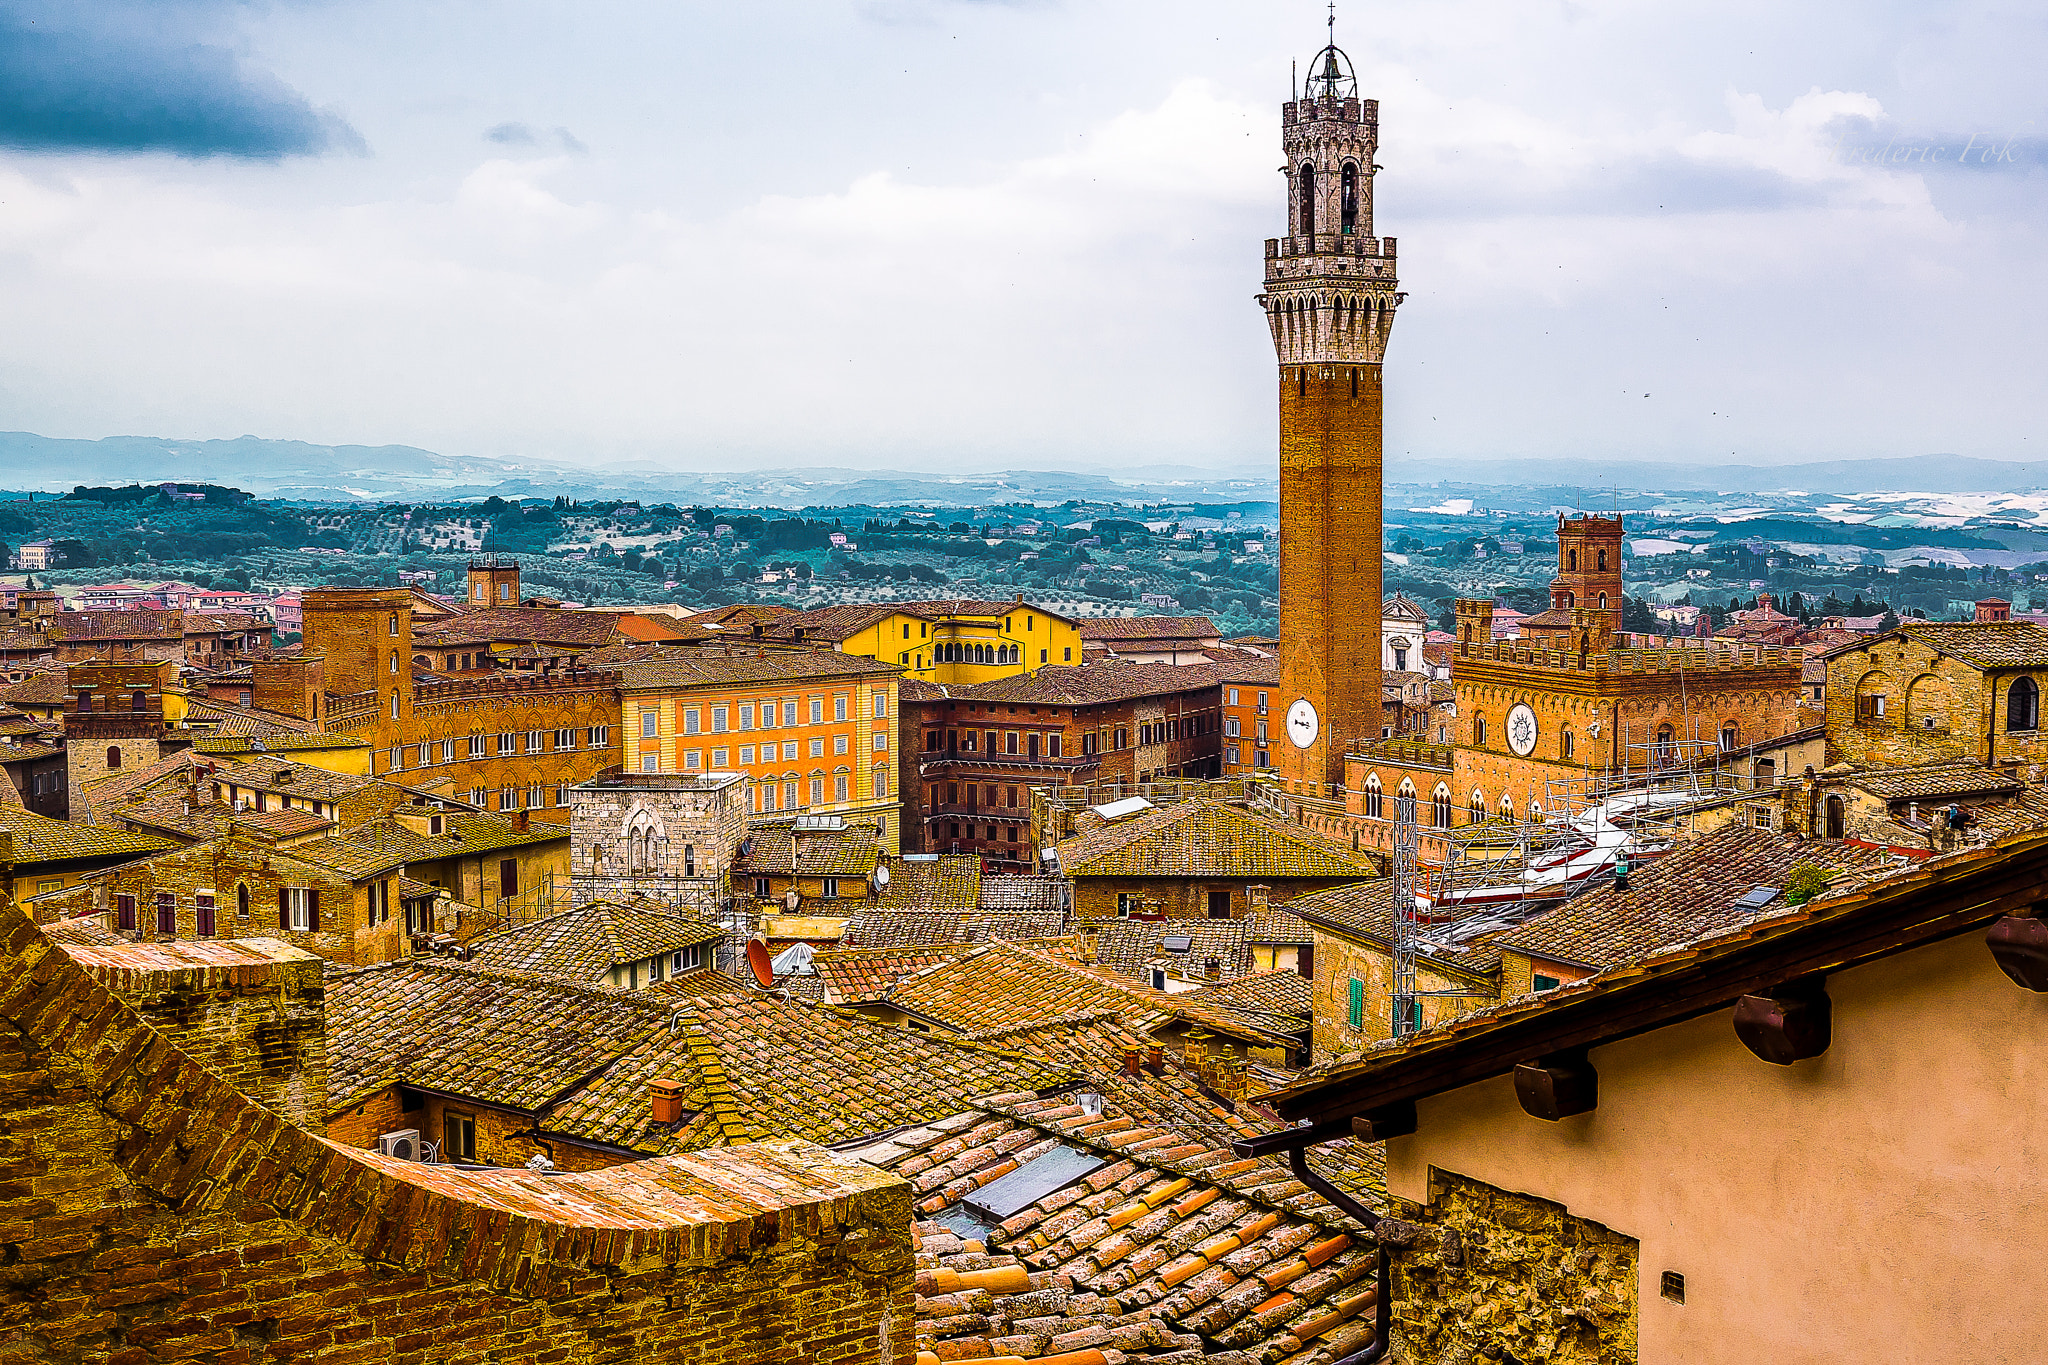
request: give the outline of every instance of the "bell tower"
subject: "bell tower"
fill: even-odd
[[[1280,634],[1282,729],[1276,760],[1290,792],[1329,797],[1342,784],[1344,755],[1355,741],[1379,737],[1382,714],[1379,624],[1381,602],[1382,360],[1397,305],[1394,239],[1374,237],[1373,196],[1378,102],[1359,99],[1351,61],[1334,43],[1334,18],[1330,42],[1313,59],[1305,89],[1282,107],[1290,235],[1265,242],[1265,288],[1259,299],[1270,325],[1278,360],[1280,435]]]

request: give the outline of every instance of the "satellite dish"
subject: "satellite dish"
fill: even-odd
[[[775,984],[773,970],[766,946],[759,938],[748,941],[746,952],[748,962],[757,983],[764,989],[773,989]]]
[[[874,880],[878,886],[885,887],[890,883],[890,875],[886,866],[881,866],[876,869]]]
[[[800,907],[800,897],[798,891],[792,887],[785,895],[783,899],[786,910],[792,914]]]

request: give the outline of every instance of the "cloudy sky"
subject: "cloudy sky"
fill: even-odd
[[[1324,5],[1303,0],[787,0],[773,5],[664,0],[0,0],[0,428],[64,435],[265,436],[704,470],[807,463],[995,467],[1269,466],[1274,445],[1272,350],[1256,305],[1263,240],[1283,227],[1277,107],[1322,36]],[[1388,363],[1389,451],[1427,459],[1586,456],[1750,463],[1936,452],[2047,459],[2048,10],[2037,4],[1717,0],[1382,0],[1339,6],[1338,35],[1382,109],[1378,228],[1398,238],[1405,290]]]

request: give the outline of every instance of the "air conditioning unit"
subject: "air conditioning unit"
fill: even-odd
[[[378,1139],[378,1148],[381,1154],[403,1160],[416,1161],[421,1160],[421,1147],[420,1134],[417,1129],[405,1129],[381,1135]]]

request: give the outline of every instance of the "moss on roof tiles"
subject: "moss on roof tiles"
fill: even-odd
[[[1271,878],[1369,878],[1378,874],[1369,856],[1263,813],[1222,801],[1198,799],[1167,806],[1131,819],[1106,824],[1057,845],[1060,868],[1070,877],[1177,877],[1252,880]]]
[[[475,940],[469,946],[470,960],[481,966],[540,973],[583,983],[600,983],[614,966],[668,954],[725,937],[726,929],[712,920],[641,906],[598,901]]]

